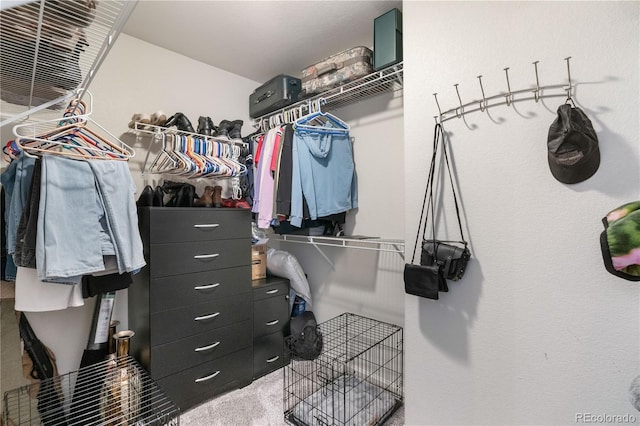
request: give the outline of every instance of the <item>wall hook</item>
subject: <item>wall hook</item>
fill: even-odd
[[[535,61],[533,63],[535,70],[536,84],[536,88],[537,89],[533,90],[534,95],[534,99],[536,103],[540,100],[540,88],[539,81],[537,63],[538,65],[539,61]]]
[[[439,113],[439,121],[442,122],[442,114],[441,110],[437,97],[437,93],[434,93],[435,101],[436,102]]]
[[[479,83],[481,88],[482,96],[482,101],[479,102],[480,111],[483,112],[486,110],[487,106],[487,102],[484,91],[482,83],[482,75],[480,75],[476,77],[479,79]]]
[[[512,103],[512,96],[513,96],[511,92],[509,77],[508,73],[509,67],[505,67],[504,70],[506,74],[506,78],[507,82],[508,90],[506,97],[506,102],[507,106],[510,106]]]
[[[457,118],[461,118],[464,113],[464,109],[462,103],[458,88],[459,83],[455,83],[457,84],[454,84],[459,101],[459,103],[460,107],[455,110]]]
[[[567,89],[567,98],[566,102],[570,102],[573,103],[572,94],[572,84],[570,70],[570,62],[571,56],[570,56],[566,58],[565,57],[566,64],[567,62],[567,67],[568,79],[569,85]]]

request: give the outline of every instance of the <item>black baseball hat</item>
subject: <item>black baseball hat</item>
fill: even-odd
[[[580,108],[565,103],[558,108],[557,117],[551,125],[549,129],[547,145],[548,149],[548,162],[552,174],[558,181],[568,184],[573,184],[581,182],[591,177],[598,169],[600,162],[600,154],[597,135],[589,119]]]

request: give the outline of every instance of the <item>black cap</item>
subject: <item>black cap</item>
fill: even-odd
[[[570,184],[579,183],[591,177],[598,169],[600,162],[600,154],[597,136],[589,119],[582,110],[569,104],[562,104],[557,111],[557,117],[551,125],[549,129],[547,147],[548,145],[548,162],[552,175],[560,182]]]

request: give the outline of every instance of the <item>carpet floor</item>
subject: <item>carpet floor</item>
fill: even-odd
[[[281,369],[256,380],[244,388],[232,391],[224,394],[182,413],[180,420],[180,425],[193,426],[281,426],[289,424],[284,421],[283,394],[283,370]],[[404,407],[400,407],[387,421],[385,425],[394,426],[404,425]]]

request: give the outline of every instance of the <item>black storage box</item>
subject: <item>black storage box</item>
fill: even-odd
[[[298,78],[282,74],[268,81],[258,88],[250,95],[249,104],[249,114],[251,118],[256,118],[297,102],[301,89],[301,80]]]
[[[402,30],[402,14],[396,7],[388,12],[374,19],[374,69],[379,70],[395,64],[402,61],[403,57]]]

